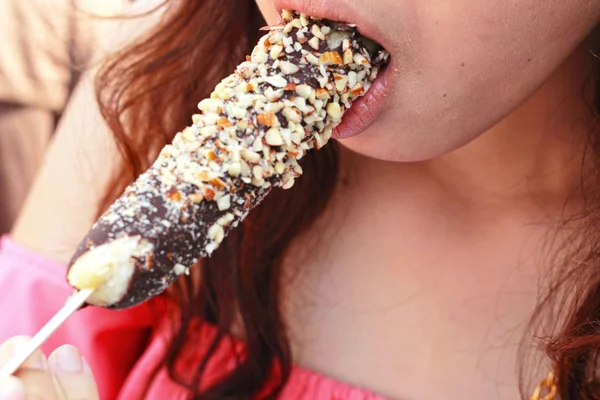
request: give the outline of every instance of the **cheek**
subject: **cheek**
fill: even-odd
[[[269,25],[273,25],[279,22],[280,18],[274,5],[272,0],[255,0],[258,6],[266,21]]]
[[[477,137],[512,112],[539,88],[577,47],[598,20],[583,7],[574,7],[571,1],[546,0],[546,7],[531,8],[531,2],[501,2],[454,0],[451,8],[434,1],[413,3],[414,18],[410,27],[409,41],[397,39],[398,47],[393,49],[394,67],[392,88],[387,99],[387,107],[374,125],[361,135],[341,141],[344,145],[359,153],[393,161],[417,161],[435,157],[460,147]]]

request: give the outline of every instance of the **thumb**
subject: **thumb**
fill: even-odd
[[[26,394],[24,386],[19,379],[12,376],[0,378],[0,400],[26,400]]]
[[[48,364],[53,374],[65,400],[98,400],[99,397],[94,377],[88,364],[74,346],[66,345],[55,350],[48,359]]]

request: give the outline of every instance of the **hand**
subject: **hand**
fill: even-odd
[[[99,398],[94,378],[89,366],[75,347],[67,345],[59,348],[52,353],[48,359],[39,350],[30,357],[16,374],[16,377],[0,378],[0,400],[98,400]],[[15,350],[30,338],[24,337],[14,337],[0,345],[0,366],[7,363]]]

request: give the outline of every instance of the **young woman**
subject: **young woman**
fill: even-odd
[[[275,191],[217,251],[167,293],[145,305],[121,313],[89,308],[80,312],[47,344],[69,343],[78,347],[91,364],[85,364],[74,347],[62,347],[47,360],[39,352],[6,387],[52,396],[54,378],[68,399],[96,399],[92,370],[102,399],[401,399],[540,398],[570,400],[600,398],[598,371],[600,295],[598,206],[600,132],[596,122],[600,100],[599,40],[600,3],[580,0],[512,1],[440,1],[262,0],[258,4],[268,23],[277,23],[277,9],[289,8],[317,16],[357,23],[362,32],[388,48],[393,61],[379,79],[369,100],[356,107],[336,132],[339,140],[304,160],[305,174],[290,191]],[[57,310],[70,292],[64,281],[64,264],[97,215],[141,172],[176,131],[187,124],[197,102],[240,61],[257,39],[261,17],[251,0],[181,0],[169,3],[164,19],[152,34],[118,54],[100,71],[96,81],[100,114],[92,107],[92,88],[80,87],[13,235],[2,242],[0,284],[3,337],[31,332]],[[15,338],[0,347],[0,363],[24,338]]]

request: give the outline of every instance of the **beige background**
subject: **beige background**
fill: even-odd
[[[0,234],[8,232],[24,201],[33,178],[41,163],[45,149],[51,138],[57,122],[82,74],[98,65],[106,54],[117,49],[134,36],[133,32],[140,32],[140,25],[147,27],[154,23],[154,18],[123,19],[101,18],[136,14],[151,8],[161,2],[156,0],[137,0],[134,4],[127,0],[0,0]]]

